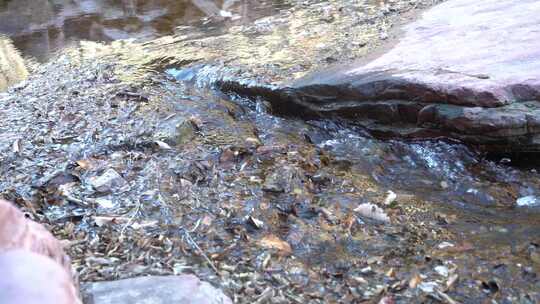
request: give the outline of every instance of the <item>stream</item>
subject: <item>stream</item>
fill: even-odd
[[[537,276],[540,265],[540,167],[533,162],[505,156],[491,157],[448,139],[413,141],[375,138],[359,126],[337,119],[308,120],[271,115],[264,98],[247,98],[221,92],[210,84],[212,75],[199,74],[194,82],[189,68],[171,64],[152,77],[152,82],[136,88],[117,80],[107,64],[92,62],[73,66],[61,53],[86,40],[106,43],[130,37],[142,42],[174,34],[178,26],[195,26],[211,36],[290,8],[288,1],[173,1],[157,0],[135,1],[4,1],[0,0],[0,32],[8,35],[25,57],[33,57],[44,65],[20,88],[0,95],[0,132],[0,195],[21,205],[33,219],[49,224],[57,236],[74,242],[69,252],[83,282],[116,279],[135,275],[192,272],[222,287],[237,302],[248,303],[259,297],[267,282],[276,288],[275,297],[283,296],[286,302],[303,302],[304,297],[314,302],[347,302],[352,298],[371,299],[385,290],[399,293],[399,286],[411,286],[409,278],[416,273],[425,273],[424,281],[444,285],[447,279],[438,277],[433,267],[444,265],[461,276],[459,288],[452,296],[464,303],[477,303],[490,298],[504,303],[536,303],[528,293],[540,287]],[[359,204],[383,202],[389,190],[398,195],[394,205],[385,208],[395,226],[352,215]],[[122,177],[97,192],[96,181],[111,169]],[[418,299],[419,293],[396,296],[397,302]],[[270,253],[254,249],[254,239],[275,251]],[[266,235],[278,236],[283,241],[265,245]],[[397,269],[400,274],[388,277],[388,268]],[[447,244],[457,250],[439,253]],[[203,248],[207,255],[202,256],[195,247]]]

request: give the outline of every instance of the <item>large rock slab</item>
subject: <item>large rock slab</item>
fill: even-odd
[[[88,283],[83,286],[83,299],[85,304],[135,304],[139,303],[150,304],[164,304],[168,303],[185,304],[232,304],[232,301],[219,290],[213,287],[208,283],[200,281],[195,275],[182,275],[180,276],[152,276],[135,278],[116,281]]]
[[[540,2],[533,0],[488,0],[482,1],[450,0],[428,10],[416,21],[404,27],[404,37],[389,51],[367,64],[355,64],[330,71],[316,73],[300,80],[280,92],[279,98],[271,98],[278,111],[285,112],[291,108],[315,115],[332,113],[352,119],[375,131],[416,137],[437,136],[448,136],[483,146],[489,150],[500,150],[527,151],[540,149],[540,29]]]

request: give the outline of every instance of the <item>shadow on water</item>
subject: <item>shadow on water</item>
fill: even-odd
[[[210,0],[147,0],[143,1],[129,0],[52,1],[42,0],[0,0],[0,33],[10,36],[16,47],[22,51],[24,55],[34,57],[40,61],[45,61],[56,51],[83,40],[104,42],[130,38],[145,40],[173,34],[176,27],[189,24],[196,24],[209,29],[217,26],[221,28],[229,26],[248,23],[259,17],[273,14],[281,8],[285,7],[284,1]]]

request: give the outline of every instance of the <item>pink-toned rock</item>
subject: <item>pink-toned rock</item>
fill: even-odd
[[[9,202],[0,199],[0,303],[11,304],[23,303],[28,304],[80,304],[76,287],[72,274],[70,260],[63,250],[59,241],[41,225],[25,218],[24,214]]]
[[[399,41],[391,50],[367,64],[355,64],[314,74],[298,81],[289,87],[277,90],[279,97],[271,100],[275,109],[285,114],[292,112],[315,116],[322,115],[336,115],[350,119],[375,132],[391,135],[395,134],[408,137],[429,137],[448,136],[495,151],[540,151],[540,2],[535,0],[449,0],[424,12],[418,20],[404,27],[404,32]]]
[[[71,272],[71,266],[69,257],[65,253],[61,244],[54,236],[41,225],[26,218],[23,213],[10,203],[0,199],[0,253],[11,250],[22,249],[48,257],[65,267],[66,271]]]
[[[399,99],[482,107],[497,107],[520,101],[540,100],[540,32],[538,28],[540,21],[540,2],[533,0],[485,0],[481,1],[449,0],[425,12],[419,20],[405,27],[405,35],[394,48],[382,56],[366,65],[352,68],[343,72],[343,77],[353,77],[356,81],[371,73],[384,73],[389,77],[401,80],[409,87],[419,86],[419,90],[400,90],[398,86],[394,88],[391,83],[373,88],[375,96],[393,95]]]
[[[79,304],[81,303],[77,296],[77,292],[73,284],[72,277],[67,273],[63,267],[51,259],[42,255],[25,250],[11,250],[0,254],[0,303],[5,304]]]

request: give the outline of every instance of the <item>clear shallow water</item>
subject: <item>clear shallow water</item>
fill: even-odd
[[[283,1],[209,0],[80,0],[73,1],[61,0],[50,1],[46,0],[1,0],[0,5],[0,33],[9,36],[24,55],[33,57],[42,62],[47,60],[54,52],[82,40],[99,41],[105,42],[120,39],[132,38],[146,40],[174,33],[177,26],[196,23],[208,27],[248,23],[258,17],[271,14],[283,7]]]
[[[527,209],[523,212],[530,212],[532,208],[540,207],[537,203],[540,192],[539,165],[530,161],[524,167],[518,154],[511,158],[500,156],[487,158],[482,154],[454,141],[434,140],[403,141],[399,140],[382,140],[374,138],[361,128],[345,123],[327,120],[302,122],[273,116],[266,113],[264,107],[256,111],[257,115],[251,118],[265,133],[285,132],[284,136],[304,136],[320,148],[333,154],[336,158],[345,162],[354,170],[369,174],[375,181],[388,187],[402,189],[422,195],[426,200],[443,201],[459,206],[465,206],[472,209],[486,207]],[[203,88],[215,82],[212,67],[200,71],[189,69],[171,69],[165,72],[180,82]],[[233,98],[238,102],[250,105],[243,98]]]
[[[464,145],[451,141],[436,140],[410,141],[375,139],[362,129],[350,124],[327,120],[315,121],[307,121],[278,117],[268,114],[262,101],[253,101],[229,96],[233,101],[251,109],[247,111],[246,118],[260,131],[259,136],[266,144],[285,142],[295,143],[306,139],[322,151],[331,155],[335,162],[334,167],[340,167],[354,176],[370,176],[381,188],[401,193],[410,193],[435,205],[433,209],[455,216],[457,220],[450,223],[454,231],[465,239],[473,241],[478,248],[489,248],[494,245],[507,246],[515,246],[529,241],[531,237],[540,233],[540,205],[536,204],[540,195],[540,176],[535,165],[513,167],[509,164],[521,164],[518,158],[495,157],[488,159],[482,154],[474,151]],[[205,87],[212,83],[213,73],[198,73],[190,69],[170,70],[166,72],[185,86]],[[346,200],[343,195],[332,199],[339,202]]]

